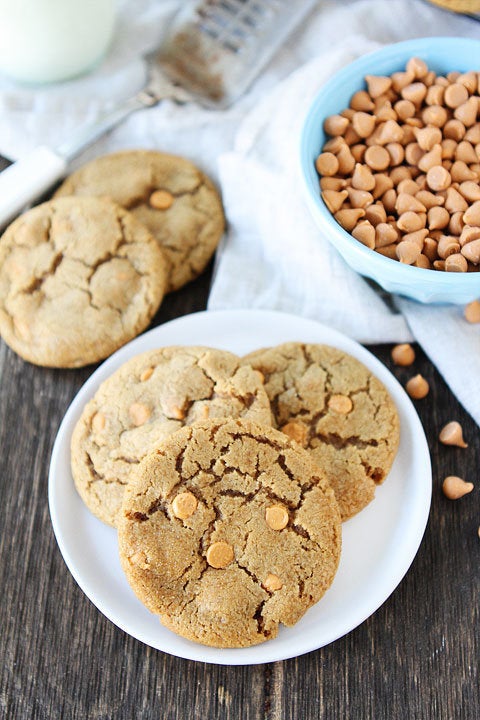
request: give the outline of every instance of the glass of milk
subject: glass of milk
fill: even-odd
[[[0,73],[21,82],[34,84],[56,82],[75,77],[91,70],[105,54],[112,37],[115,19],[116,0],[0,0]]]

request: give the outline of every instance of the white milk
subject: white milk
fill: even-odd
[[[30,83],[49,83],[74,77],[91,69],[101,58],[107,49],[113,33],[116,0],[0,0],[0,72],[18,81]]]

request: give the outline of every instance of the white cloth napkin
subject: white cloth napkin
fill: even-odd
[[[323,0],[280,50],[246,95],[226,112],[207,111],[191,103],[180,107],[169,101],[137,113],[78,157],[72,168],[93,157],[125,147],[152,147],[188,156],[220,183],[230,229],[219,250],[209,302],[209,309],[253,307],[286,310],[322,321],[365,343],[418,340],[464,405],[480,425],[480,327],[466,324],[460,308],[434,308],[404,301],[389,305],[361,278],[352,271],[319,235],[302,198],[297,161],[299,132],[307,107],[322,83],[339,67],[382,44],[427,35],[478,36],[479,24],[417,0]],[[146,65],[142,57],[160,44],[166,24],[180,0],[119,0],[119,13],[115,39],[103,63],[92,74],[76,80],[42,88],[25,88],[0,77],[0,153],[15,160],[40,143],[58,147],[74,130],[138,90],[146,80]]]

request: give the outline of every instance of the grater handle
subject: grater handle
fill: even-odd
[[[65,172],[67,164],[65,158],[45,146],[39,146],[25,157],[16,162],[0,173],[0,228],[9,222],[30,203],[51,187]]]

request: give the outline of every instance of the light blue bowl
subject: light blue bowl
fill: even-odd
[[[300,153],[307,203],[323,236],[332,243],[350,266],[362,275],[374,280],[387,291],[405,296],[424,303],[443,303],[464,304],[480,297],[480,272],[462,273],[449,273],[413,267],[385,257],[361,244],[337,223],[320,196],[318,177],[314,163],[326,139],[323,129],[324,119],[347,108],[354,92],[365,87],[364,76],[368,74],[379,75],[390,75],[394,72],[403,70],[409,58],[416,56],[421,58],[438,74],[445,74],[451,71],[480,71],[480,40],[445,37],[415,39],[388,46],[364,56],[339,71],[325,84],[317,95],[308,113],[302,132]]]

